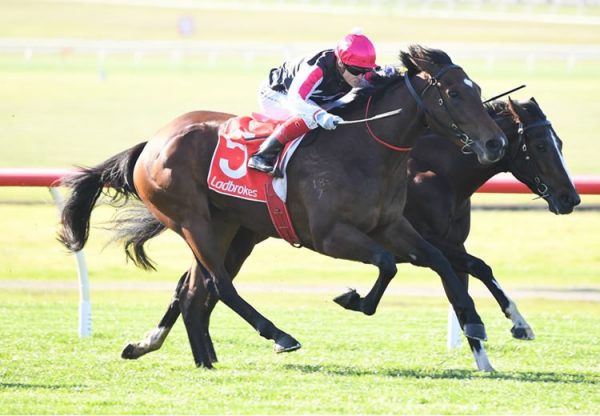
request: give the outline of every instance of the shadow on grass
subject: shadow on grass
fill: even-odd
[[[46,384],[24,383],[4,383],[0,382],[0,389],[41,389],[48,390],[71,389],[82,389],[87,387],[82,385],[66,384]]]
[[[504,372],[484,373],[474,370],[462,370],[458,369],[450,370],[417,369],[403,368],[379,369],[368,369],[349,366],[325,365],[303,365],[287,364],[283,367],[287,369],[304,373],[317,373],[330,374],[342,376],[381,376],[397,378],[424,379],[422,378],[435,379],[456,379],[460,380],[469,379],[491,379],[543,383],[577,383],[593,385],[600,384],[600,376],[595,374],[575,373],[537,372]]]

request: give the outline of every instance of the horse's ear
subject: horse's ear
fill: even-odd
[[[514,121],[518,123],[522,121],[523,120],[527,119],[527,111],[525,107],[521,105],[518,101],[513,101],[509,95],[508,100],[508,108],[513,117]]]
[[[402,63],[407,70],[408,74],[412,75],[421,72],[421,69],[417,63],[413,58],[411,55],[411,53],[402,51],[400,53],[400,59]]]
[[[414,65],[418,68],[418,72],[424,71],[430,74],[436,73],[436,69],[432,67],[432,63],[428,56],[429,50],[420,45],[413,44],[409,46],[409,50],[410,58]]]
[[[518,123],[519,122],[520,122],[519,108],[518,103],[512,100],[510,96],[508,96],[508,103],[507,108],[512,116],[513,120]]]
[[[533,96],[532,98],[531,96],[530,101],[531,101],[535,103],[535,104],[539,106],[539,105]]]

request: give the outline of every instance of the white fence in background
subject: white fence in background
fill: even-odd
[[[191,10],[199,9],[247,11],[299,11],[307,13],[328,13],[335,12],[343,14],[367,12],[373,14],[380,14],[409,9],[436,10],[449,10],[472,11],[484,8],[489,12],[499,13],[505,10],[509,7],[520,6],[526,10],[536,7],[541,8],[547,14],[556,14],[560,11],[568,10],[572,14],[582,15],[600,4],[600,0],[243,0],[221,0],[217,1],[207,0],[62,0],[62,2],[114,5],[123,5]]]
[[[188,60],[201,60],[211,66],[218,66],[222,60],[236,60],[246,68],[252,67],[255,62],[261,62],[263,58],[275,62],[326,48],[332,46],[324,42],[282,43],[272,42],[268,43],[236,41],[157,41],[135,40],[109,40],[47,39],[30,39],[0,38],[0,54],[19,54],[27,61],[33,61],[36,56],[55,55],[67,58],[72,55],[88,54],[95,55],[99,64],[103,64],[112,56],[130,56],[135,63],[140,64],[148,57],[157,57],[166,59],[174,66]],[[600,61],[600,45],[561,45],[526,43],[488,43],[484,44],[466,43],[434,42],[425,46],[443,49],[456,61],[464,61],[470,59],[480,59],[490,65],[507,60],[523,62],[532,71],[538,62],[549,60],[563,62],[566,71],[572,71],[580,61]],[[399,49],[404,49],[407,45],[400,43],[378,43],[378,55],[383,58],[383,63],[396,61]]]

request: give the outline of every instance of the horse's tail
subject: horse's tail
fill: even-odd
[[[123,242],[127,258],[133,261],[135,265],[146,270],[155,269],[153,262],[146,253],[144,247],[145,242],[161,233],[167,228],[155,218],[142,204],[133,206],[121,211],[113,220],[115,233],[112,241]]]
[[[64,179],[62,184],[69,187],[72,191],[64,206],[61,216],[61,229],[58,236],[59,241],[72,251],[80,251],[88,240],[91,213],[98,199],[105,187],[110,187],[111,193],[107,192],[114,202],[123,198],[127,199],[131,196],[137,197],[133,182],[133,170],[135,163],[146,144],[143,142],[114,156],[94,167],[82,169],[75,174]]]

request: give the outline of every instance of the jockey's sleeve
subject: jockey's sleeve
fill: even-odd
[[[315,111],[319,110],[320,107],[313,105],[309,98],[321,83],[323,79],[324,75],[322,68],[317,65],[313,65],[303,64],[292,81],[288,90],[288,98],[291,105],[299,110],[306,107],[307,104],[311,104],[315,107]]]

